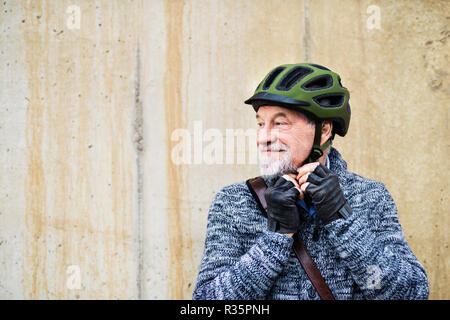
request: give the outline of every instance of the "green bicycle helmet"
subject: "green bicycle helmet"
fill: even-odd
[[[340,76],[327,68],[320,65],[308,63],[301,63],[297,64],[288,64],[279,66],[270,71],[257,87],[253,96],[244,102],[247,104],[251,104],[256,112],[262,105],[275,105],[306,113],[316,121],[316,129],[313,148],[309,157],[306,163],[315,161],[322,156],[325,149],[331,144],[331,140],[334,136],[334,132],[343,137],[347,133],[350,121],[351,111],[349,103],[349,92],[341,83]],[[321,123],[325,120],[333,120],[333,131],[332,138],[323,145],[320,145],[321,131]]]

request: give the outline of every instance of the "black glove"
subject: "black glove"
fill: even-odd
[[[325,225],[339,218],[347,218],[351,213],[351,209],[346,200],[340,187],[337,175],[335,174],[324,165],[320,164],[307,178],[307,182],[310,182],[306,189],[306,193],[311,197],[318,216]]]
[[[299,191],[292,182],[287,180],[280,176],[272,185],[267,188],[264,195],[267,203],[268,230],[284,234],[289,233],[294,233],[299,230],[300,222],[300,217],[296,202],[300,193]]]

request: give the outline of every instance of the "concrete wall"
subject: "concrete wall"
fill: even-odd
[[[432,299],[449,299],[449,150],[448,139],[450,2],[446,1],[361,1],[354,0],[216,1],[124,1],[51,0],[18,1],[4,0],[0,5],[0,275],[0,298],[7,299],[191,299],[203,250],[208,208],[214,194],[223,186],[258,174],[257,166],[250,159],[254,153],[253,143],[240,149],[238,144],[211,165],[196,157],[216,140],[226,145],[225,133],[229,130],[255,128],[254,111],[243,103],[266,73],[276,64],[311,61],[328,66],[341,74],[344,85],[351,90],[352,119],[348,136],[334,141],[353,171],[384,182],[395,199],[405,235],[413,251],[428,271]],[[176,129],[186,129],[190,139],[191,156],[179,165],[172,159],[178,144]]]

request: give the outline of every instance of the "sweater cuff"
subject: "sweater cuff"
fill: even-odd
[[[338,219],[325,226],[325,228],[329,234],[329,240],[336,249],[340,257],[348,261],[355,265],[359,265],[364,261],[368,261],[365,259],[371,252],[371,245],[374,241],[375,235],[369,231],[367,227],[361,223],[361,219],[357,219],[356,215],[354,214],[347,219]]]
[[[260,243],[261,249],[278,260],[282,264],[286,263],[289,259],[293,244],[293,238],[279,233],[270,231],[268,230],[264,230],[263,235],[260,239]]]

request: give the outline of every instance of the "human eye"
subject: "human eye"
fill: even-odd
[[[276,121],[273,123],[277,126],[283,126],[287,125],[287,122],[285,121]]]

